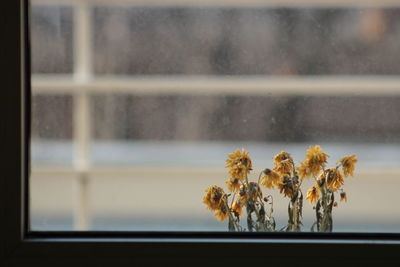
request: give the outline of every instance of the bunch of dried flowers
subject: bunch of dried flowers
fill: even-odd
[[[333,224],[332,215],[332,207],[336,205],[334,194],[340,192],[340,200],[347,201],[347,197],[342,188],[344,184],[344,177],[353,176],[357,159],[355,155],[343,157],[337,164],[335,168],[326,168],[327,160],[329,155],[323,152],[319,145],[309,147],[304,161],[297,167],[289,153],[283,151],[274,156],[274,167],[265,169],[259,174],[257,182],[250,182],[248,176],[252,170],[252,162],[248,151],[239,149],[228,155],[226,162],[229,178],[226,182],[228,194],[220,186],[215,185],[208,187],[202,201],[220,222],[229,219],[228,228],[231,231],[276,231],[276,226],[273,214],[273,197],[269,195],[263,197],[261,185],[271,190],[277,188],[283,196],[289,198],[288,211],[288,224],[280,230],[291,231],[300,231],[302,225],[303,195],[301,188],[302,183],[305,178],[313,177],[317,183],[307,192],[306,198],[312,203],[316,203],[316,221],[312,227],[313,231],[316,225],[318,231],[332,231]],[[240,219],[246,209],[246,217],[247,229],[240,224]]]

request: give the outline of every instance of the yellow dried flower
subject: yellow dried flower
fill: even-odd
[[[311,169],[307,166],[306,162],[301,162],[299,167],[297,168],[297,172],[300,178],[303,179],[311,176]]]
[[[215,211],[214,215],[219,221],[223,221],[227,219],[229,215],[228,212],[229,212],[225,206],[222,206],[221,208]]]
[[[274,170],[266,169],[263,172],[264,175],[262,177],[260,181],[260,184],[270,189],[273,189],[280,181],[280,175],[276,172]]]
[[[233,178],[233,177],[229,179],[224,183],[226,183],[229,191],[232,192],[238,192],[240,189],[240,182],[238,178]]]
[[[277,165],[281,162],[285,160],[292,160],[292,159],[289,153],[288,153],[284,151],[281,152],[275,155],[274,160],[274,164]]]
[[[357,155],[349,155],[351,156],[346,156],[344,157],[340,160],[344,175],[346,177],[350,175],[353,176],[355,167],[355,163],[359,162],[356,156]]]
[[[292,162],[288,159],[287,159],[278,163],[274,169],[273,170],[279,174],[281,175],[290,174],[293,168]]]
[[[315,185],[315,186],[307,191],[306,198],[307,199],[309,200],[312,205],[313,202],[317,203],[315,202],[319,199],[320,195],[319,193],[319,189],[318,185]]]
[[[281,183],[278,184],[278,187],[280,191],[280,193],[283,193],[285,197],[287,197],[292,198],[294,193],[293,184],[290,178],[291,177],[286,176],[282,179]]]
[[[347,196],[345,192],[341,192],[340,195],[340,201],[344,201],[347,202]]]
[[[236,216],[238,217],[241,216],[242,212],[243,203],[238,200],[237,200],[232,204],[232,207],[231,208],[235,215]]]
[[[250,182],[248,186],[242,185],[240,187],[239,194],[239,198],[240,202],[244,203],[248,201],[248,192],[250,192],[252,201],[256,201],[257,197],[263,198],[262,197],[262,193],[261,189],[258,184],[254,182]]]
[[[307,149],[306,160],[303,164],[308,167],[311,174],[312,175],[318,175],[318,174],[323,167],[325,167],[326,163],[327,163],[327,159],[329,156],[328,154],[324,153],[319,145],[315,145],[317,146],[310,146],[308,150]]]
[[[243,149],[241,150],[238,149],[232,153],[228,155],[228,159],[226,161],[226,168],[229,168],[228,174],[229,173],[231,177],[241,179],[239,180],[244,180],[246,176],[252,169],[252,164],[251,160],[249,156],[249,152]]]
[[[220,209],[224,202],[223,197],[224,199],[225,194],[222,188],[216,185],[212,185],[214,186],[211,186],[205,190],[206,193],[203,198],[203,203],[206,204],[207,208],[213,211]]]
[[[344,183],[344,179],[342,174],[339,169],[334,168],[330,168],[325,171],[326,172],[326,176],[327,186],[330,190],[335,191],[341,187]]]

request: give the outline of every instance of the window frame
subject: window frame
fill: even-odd
[[[6,41],[0,42],[0,50],[3,58],[0,62],[0,67],[4,84],[3,95],[0,99],[0,108],[3,114],[7,114],[0,135],[3,144],[0,185],[1,228],[0,243],[0,261],[15,266],[26,266],[33,263],[39,263],[43,266],[68,265],[75,263],[98,263],[119,266],[135,263],[143,263],[147,265],[194,262],[210,264],[262,262],[268,264],[286,264],[295,263],[316,264],[352,262],[363,263],[379,262],[396,263],[400,261],[397,253],[400,248],[400,233],[241,233],[219,232],[111,232],[99,231],[65,232],[51,232],[29,231],[28,207],[29,203],[29,149],[30,117],[30,73],[28,21],[29,0],[8,0],[3,4],[0,28],[2,33],[7,37]]]

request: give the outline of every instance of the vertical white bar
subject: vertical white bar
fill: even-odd
[[[80,1],[75,4],[74,17],[74,49],[74,78],[76,82],[83,83],[88,82],[92,77],[91,35],[92,35],[90,5],[85,1]]]
[[[75,151],[74,158],[74,166],[78,172],[77,189],[77,198],[74,219],[75,229],[80,230],[88,230],[90,226],[88,186],[89,180],[88,171],[90,167],[90,135],[91,129],[89,96],[85,89],[85,84],[90,81],[92,76],[91,49],[91,24],[90,7],[86,1],[79,1],[74,6],[74,78],[76,83],[82,85],[79,91],[75,91],[74,100],[74,147]]]

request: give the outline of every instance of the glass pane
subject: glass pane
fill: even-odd
[[[258,75],[285,74],[316,75],[335,74],[339,75],[400,74],[400,68],[396,54],[400,31],[396,25],[400,22],[399,9],[366,9],[344,8],[323,9],[315,8],[216,8],[208,7],[198,8],[180,7],[170,8],[120,7],[100,6],[93,9],[95,71],[99,74],[129,74],[133,75],[146,74]]]
[[[32,155],[33,164],[41,164],[72,165],[72,112],[72,97],[69,95],[57,95],[35,94],[32,99],[32,131],[31,135]]]
[[[46,66],[54,66],[51,71],[38,71],[33,74],[32,149],[33,172],[31,213],[33,230],[124,230],[227,231],[229,218],[220,223],[203,202],[205,191],[210,185],[219,185],[227,192],[226,179],[241,178],[247,189],[229,193],[228,209],[234,194],[243,210],[239,222],[233,209],[227,212],[224,199],[217,195],[215,208],[206,201],[221,219],[231,213],[234,230],[248,230],[246,204],[258,230],[396,232],[400,230],[400,214],[394,199],[399,185],[400,139],[400,81],[397,76],[400,71],[396,52],[400,34],[396,26],[399,19],[400,8],[354,8],[345,4],[330,9],[317,6],[285,8],[267,5],[256,8],[243,4],[195,6],[188,4],[174,5],[172,0],[162,5],[149,6],[121,0],[117,3],[95,4],[89,0],[60,7],[56,3],[34,7],[37,11],[32,13],[32,24],[38,23],[40,16],[46,16],[52,30],[61,21],[70,21],[68,30],[60,32],[60,43],[55,53],[60,55],[68,47],[70,61],[49,55],[45,57]],[[235,164],[242,172],[230,172],[225,166],[229,154],[242,147],[250,152],[252,164],[248,179],[252,182],[259,182],[263,196],[249,203],[251,186],[245,180],[242,166],[250,167],[247,160]],[[282,163],[274,163],[274,156],[281,151],[289,152],[296,166],[306,165],[308,169],[290,170],[287,178]],[[33,30],[33,55],[47,55],[47,48],[38,43],[52,37],[53,31],[49,30],[40,35]],[[318,144],[329,156],[324,166],[324,154],[306,162],[307,149]],[[298,211],[293,208],[295,203],[302,203],[301,225],[288,219]],[[338,166],[341,157],[355,154],[357,159],[353,178],[350,174],[353,157]],[[65,62],[76,62],[70,66],[70,78],[57,75]],[[256,220],[259,216],[271,222],[274,217],[275,227],[266,222],[262,228]],[[41,195],[39,189],[46,185],[53,194]],[[316,179],[297,177],[313,171]],[[316,219],[316,209],[325,219]],[[328,215],[332,207],[333,225]],[[314,198],[321,204],[308,202]],[[345,177],[342,182],[337,170]],[[71,36],[79,38],[72,43]]]
[[[72,8],[65,6],[57,6],[33,5],[31,11],[31,15],[32,57],[32,72],[37,73],[72,73],[72,40],[73,28],[72,19]]]

